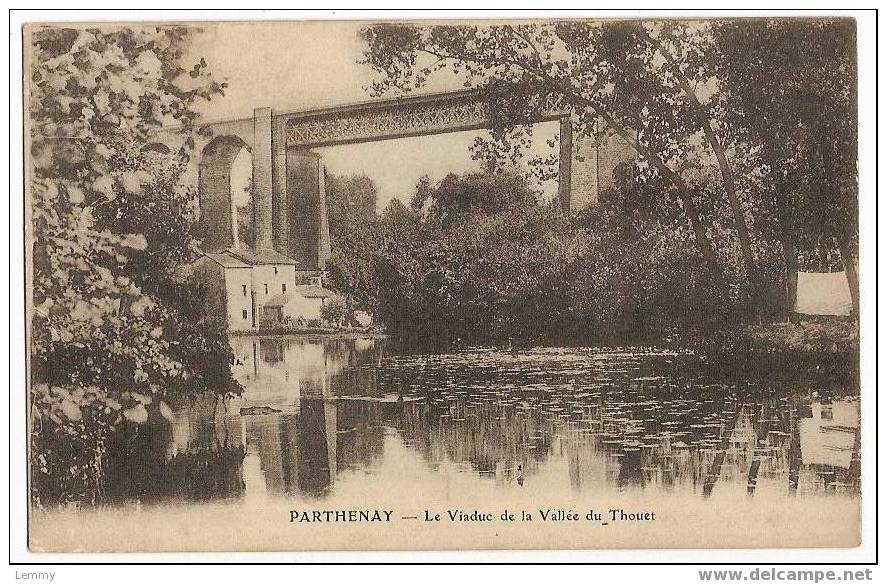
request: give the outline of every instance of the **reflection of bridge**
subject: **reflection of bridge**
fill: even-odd
[[[326,208],[323,160],[312,148],[480,129],[490,126],[489,106],[479,94],[470,90],[376,101],[289,113],[274,112],[269,108],[257,108],[251,118],[210,123],[205,126],[206,135],[200,144],[199,195],[202,221],[206,230],[205,243],[208,250],[222,249],[234,244],[231,169],[235,158],[244,148],[251,152],[255,237],[257,249],[273,249],[295,259],[306,269],[322,268],[329,257],[330,247]],[[564,210],[575,210],[597,200],[598,193],[610,185],[615,165],[630,156],[630,148],[615,137],[594,141],[573,138],[569,112],[553,111],[538,117],[537,122],[560,120],[559,198]]]
[[[805,494],[820,492],[858,493],[859,484],[859,401],[832,400],[807,396],[735,395],[727,385],[702,383],[686,384],[659,377],[637,377],[637,368],[620,374],[627,361],[611,361],[592,370],[612,373],[612,384],[564,388],[556,366],[544,380],[558,385],[529,387],[513,383],[531,371],[526,361],[499,361],[494,374],[472,366],[454,374],[451,360],[429,360],[422,357],[380,363],[385,345],[365,340],[234,337],[231,348],[244,360],[234,373],[246,388],[244,395],[230,402],[227,411],[205,398],[178,412],[173,423],[171,453],[219,453],[195,459],[210,462],[200,472],[227,478],[231,464],[220,444],[247,452],[242,475],[248,492],[325,496],[340,478],[364,480],[370,475],[382,482],[403,479],[399,471],[418,460],[427,479],[449,465],[501,483],[515,483],[517,466],[522,464],[528,483],[543,475],[548,490],[570,487],[575,491],[599,492],[631,486],[709,496],[740,489],[751,495],[768,497],[778,492]],[[278,413],[243,414],[242,406],[269,406]],[[214,480],[213,484],[226,487],[233,481]],[[133,457],[131,445],[124,454]]]

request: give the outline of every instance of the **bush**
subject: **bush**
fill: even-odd
[[[599,343],[626,343],[651,342],[679,333],[683,336],[700,335],[722,325],[729,313],[729,305],[725,305],[724,293],[715,287],[702,259],[682,232],[653,228],[633,235],[592,227],[588,231],[586,242],[574,265],[576,276],[570,286],[572,303],[584,329],[583,340]]]
[[[703,346],[703,353],[713,369],[719,374],[735,378],[750,379],[763,378],[772,379],[828,381],[839,385],[844,389],[859,389],[859,337],[858,324],[853,320],[830,317],[813,317],[798,323],[783,322],[739,327],[711,337]]]
[[[395,200],[373,226],[373,237],[365,239],[348,257],[359,258],[360,270],[341,268],[342,277],[333,278],[341,290],[367,305],[395,338],[429,348],[471,344],[633,344],[680,340],[691,344],[753,316],[773,314],[780,311],[783,281],[778,268],[762,274],[770,288],[751,294],[734,235],[713,220],[712,235],[728,285],[722,285],[698,250],[693,233],[680,216],[651,204],[656,193],[611,190],[598,204],[575,217],[563,214],[556,202],[538,201],[523,180],[511,175],[468,175],[447,177],[436,186],[421,180],[410,207]],[[762,243],[756,251],[762,266],[780,266],[779,249]]]
[[[330,325],[339,326],[346,314],[346,308],[344,300],[339,297],[334,297],[327,300],[322,306],[320,311],[322,320]]]

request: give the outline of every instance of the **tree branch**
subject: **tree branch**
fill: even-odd
[[[712,127],[710,118],[672,54],[659,39],[654,38],[647,33],[647,37],[651,43],[662,55],[668,67],[677,80],[681,89],[689,101],[700,125],[716,157],[734,219],[734,225],[739,239],[745,266],[750,277],[754,277],[756,270],[754,263],[751,240],[745,220],[745,213],[736,191],[734,174],[722,144]]]
[[[590,110],[599,117],[637,152],[643,158],[653,165],[676,189],[684,207],[684,211],[696,237],[697,246],[709,265],[717,284],[723,288],[726,283],[715,252],[702,221],[700,212],[684,179],[664,162],[659,155],[651,149],[640,144],[624,125],[618,122],[598,103],[542,70],[533,70],[526,64],[502,57],[489,59],[488,61],[451,51],[440,53],[440,47],[436,50],[423,45],[420,50],[435,56],[465,62],[471,62],[479,66],[486,67],[501,65],[513,66],[536,77],[541,84]],[[601,85],[603,80],[599,78],[590,89],[594,91]]]

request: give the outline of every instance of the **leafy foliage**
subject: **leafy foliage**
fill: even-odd
[[[76,434],[96,452],[107,433],[121,422],[145,423],[149,406],[168,411],[164,398],[210,390],[222,395],[241,390],[228,368],[230,352],[225,333],[199,318],[193,290],[176,273],[181,265],[196,258],[194,190],[181,179],[194,141],[189,137],[178,151],[145,147],[158,127],[179,123],[189,133],[196,116],[191,106],[222,91],[225,85],[212,79],[203,60],[188,71],[180,66],[189,33],[180,27],[123,27],[97,29],[44,28],[35,32],[29,101],[31,121],[31,184],[33,248],[32,400],[35,427],[46,432],[36,443],[54,434]],[[36,465],[37,472],[49,472],[51,467]],[[76,456],[66,461],[76,467]]]
[[[353,290],[339,282],[340,291],[366,294],[367,306],[379,317],[389,332],[404,341],[429,348],[481,343],[623,343],[656,341],[677,332],[702,334],[723,325],[734,307],[724,305],[688,230],[675,230],[657,220],[608,203],[575,218],[566,218],[552,202],[540,201],[521,175],[471,173],[459,176],[451,174],[434,185],[427,179],[420,180],[409,207],[395,198],[375,224],[376,240],[362,242],[363,266],[374,284],[359,282]]]
[[[376,284],[373,267],[373,255],[377,247],[378,233],[378,218],[376,212],[377,191],[374,183],[367,177],[359,175],[344,177],[328,174],[326,178],[326,191],[331,243],[331,257],[327,267],[333,287],[348,293],[350,303],[369,308],[376,293]]]
[[[254,248],[255,244],[255,233],[254,204],[252,192],[252,177],[250,177],[248,183],[244,188],[245,202],[236,206],[237,236],[240,243],[245,245],[250,248]]]
[[[514,161],[528,147],[533,122],[555,111],[570,113],[574,135],[590,139],[615,134],[637,152],[637,162],[626,170],[620,196],[628,193],[660,222],[667,220],[696,247],[725,306],[742,300],[748,314],[768,316],[774,301],[768,294],[786,295],[772,284],[774,258],[790,273],[799,253],[784,235],[793,232],[808,255],[836,240],[845,255],[855,257],[856,176],[855,153],[855,36],[851,20],[765,19],[750,21],[572,21],[518,24],[375,25],[364,29],[365,61],[380,74],[370,88],[376,93],[412,91],[448,72],[487,99],[492,127],[490,140],[476,142],[473,153],[491,167]],[[773,241],[783,248],[783,260],[773,254]],[[542,172],[552,161],[535,161]],[[844,261],[850,275],[853,261]]]
[[[792,254],[797,254],[808,269],[829,271],[835,265],[827,258],[838,249],[849,274],[855,274],[854,263],[858,253],[858,226],[856,52],[855,24],[851,19],[801,20],[782,19],[718,23],[713,29],[718,78],[722,80],[725,99],[733,105],[724,114],[746,144],[749,187],[758,195],[759,216],[756,226],[763,237],[777,240]],[[854,301],[858,302],[855,276],[849,276]],[[797,270],[797,260],[788,259],[786,268]]]
[[[565,111],[571,114],[574,134],[594,139],[612,132],[631,145],[640,158],[636,169],[638,180],[655,185],[654,192],[665,199],[692,228],[695,242],[716,279],[723,280],[722,269],[708,234],[704,210],[707,205],[719,206],[725,194],[748,278],[755,272],[744,210],[736,194],[731,163],[725,154],[726,140],[712,129],[719,114],[706,50],[712,40],[703,23],[629,21],[598,23],[571,21],[512,25],[373,26],[364,30],[366,61],[383,75],[372,87],[378,93],[391,90],[408,91],[423,85],[431,75],[446,68],[489,97],[492,141],[477,145],[476,154],[487,160],[514,160],[528,146],[533,122],[553,111]]]
[[[338,297],[333,297],[326,301],[321,308],[320,312],[322,320],[333,325],[339,325],[346,315],[346,306],[344,300]]]

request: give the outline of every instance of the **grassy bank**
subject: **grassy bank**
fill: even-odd
[[[375,327],[365,328],[348,328],[316,326],[273,326],[247,330],[233,330],[228,333],[232,336],[280,335],[318,335],[341,336],[384,336],[384,332]]]
[[[796,323],[783,322],[748,326],[727,333],[706,343],[703,353],[711,366],[730,378],[745,379],[770,379],[836,383],[847,389],[856,389],[859,385],[859,337],[858,322],[834,318],[808,318]]]

